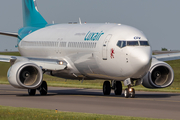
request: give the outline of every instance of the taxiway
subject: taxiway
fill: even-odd
[[[174,93],[149,92],[136,92],[136,98],[124,98],[124,95],[119,96],[115,96],[113,91],[110,96],[103,96],[102,90],[90,89],[67,88],[57,87],[49,87],[49,91],[47,96],[40,96],[38,91],[36,96],[28,96],[27,90],[21,89],[16,89],[9,85],[0,85],[0,105],[6,106],[21,107],[37,108],[46,109],[50,109],[54,110],[57,109],[60,111],[82,112],[87,113],[93,113],[102,114],[117,115],[130,116],[139,117],[162,118],[166,118],[180,120],[180,94]]]

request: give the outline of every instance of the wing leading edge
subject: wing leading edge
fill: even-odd
[[[154,55],[152,56],[158,60],[163,61],[168,61],[180,59],[180,53],[171,53],[167,54],[162,54]]]

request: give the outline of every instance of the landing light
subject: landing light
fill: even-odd
[[[132,92],[132,88],[130,88],[129,91]]]
[[[61,65],[63,65],[63,62],[61,61],[58,63]]]
[[[59,61],[58,63],[59,65],[63,65],[64,64],[63,61]]]
[[[67,65],[66,61],[57,61],[57,64],[60,65]]]

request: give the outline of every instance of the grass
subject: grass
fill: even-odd
[[[12,107],[0,106],[0,119],[3,120],[39,120],[43,119],[44,120],[168,120],[166,119],[158,119],[150,118],[132,117],[119,116],[111,115],[93,114],[87,113],[83,113],[69,112],[65,112],[57,111],[57,114],[55,110],[36,109],[32,108],[20,108]]]
[[[105,81],[101,80],[85,80],[82,84],[81,81],[75,80],[67,80],[60,78],[55,77],[46,75],[44,75],[44,80],[47,81],[49,87],[50,86],[65,87],[82,88],[89,88],[98,89],[102,89],[103,83]],[[167,63],[170,64],[173,69],[175,74],[175,78],[173,84],[169,87],[161,89],[150,89],[146,88],[141,85],[135,87],[136,91],[150,91],[167,92],[175,92],[180,93],[180,60],[176,60],[172,61],[168,61]],[[8,70],[10,66],[10,64],[8,63],[0,62],[0,68],[3,69],[0,73],[0,84],[9,84],[9,83],[6,76]],[[19,53],[15,52],[8,52],[6,53],[0,53],[0,54],[7,55],[16,55],[16,56],[20,55]]]
[[[18,52],[0,52],[0,55],[11,55],[16,56],[20,56],[20,53]]]

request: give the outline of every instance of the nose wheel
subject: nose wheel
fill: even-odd
[[[135,89],[130,87],[129,87],[125,89],[124,92],[124,97],[126,98],[130,98],[128,97],[133,98],[135,97]]]

